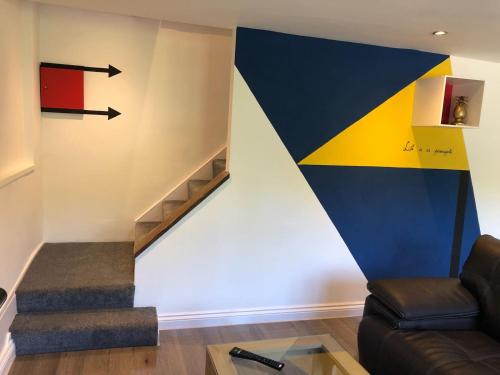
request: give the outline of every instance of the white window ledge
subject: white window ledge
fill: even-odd
[[[32,173],[35,167],[33,163],[26,163],[28,164],[23,164],[4,172],[0,172],[0,189],[21,178]]]

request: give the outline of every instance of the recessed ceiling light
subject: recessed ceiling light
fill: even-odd
[[[443,30],[437,30],[439,31],[434,31],[432,34],[435,36],[443,36],[448,34],[448,32]]]

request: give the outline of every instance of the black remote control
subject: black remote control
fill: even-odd
[[[283,368],[285,364],[256,354],[242,349],[235,346],[229,353],[231,356],[250,360],[255,361],[279,371]]]

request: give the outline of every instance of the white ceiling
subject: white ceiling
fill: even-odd
[[[397,47],[410,48],[500,62],[500,0],[351,0],[347,1],[325,0],[37,0],[41,2],[77,8],[203,25],[231,28],[236,25],[334,39]],[[432,36],[431,31],[443,29],[449,32],[447,36],[438,38]]]

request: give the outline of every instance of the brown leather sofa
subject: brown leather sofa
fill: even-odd
[[[488,235],[482,235],[475,243],[470,255],[466,261],[459,279],[443,278],[423,278],[380,280],[367,283],[371,294],[366,301],[364,315],[359,327],[358,342],[360,362],[372,375],[443,375],[447,374],[460,375],[500,375],[500,240]]]

